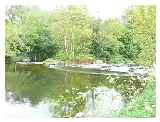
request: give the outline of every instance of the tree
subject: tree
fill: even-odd
[[[69,59],[71,59],[78,55],[82,54],[86,54],[89,53],[88,46],[90,42],[90,39],[92,31],[90,27],[90,17],[87,10],[84,6],[69,6],[69,7],[62,9],[56,10],[58,11],[53,12],[52,21],[52,26],[53,34],[54,38],[58,41],[59,45],[61,45],[61,49],[63,50],[65,56]]]
[[[97,57],[98,58],[102,59],[107,62],[110,63],[121,63],[121,61],[117,60],[120,54],[119,53],[119,48],[121,44],[121,43],[118,39],[123,32],[125,31],[125,27],[119,20],[115,19],[110,19],[108,20],[103,22],[99,20],[94,21],[93,24],[93,31],[92,40],[91,53]]]
[[[6,35],[5,37],[6,41],[5,45],[6,43],[6,51],[5,49],[6,56],[15,56],[17,52],[21,51],[23,47],[22,40],[21,41],[21,36],[23,33],[23,27],[21,25],[23,19],[26,14],[26,13],[28,9],[26,7],[22,6],[11,6],[6,8],[6,16],[5,20],[6,28]]]
[[[112,18],[102,21],[91,16],[85,6],[74,6],[72,5],[67,7],[54,10],[55,11],[43,11],[37,7],[33,6],[32,7],[20,6],[13,6],[7,7],[6,12],[6,56],[14,56],[19,57],[21,54],[23,57],[29,57],[33,61],[42,61],[49,57],[59,58],[60,60],[73,61],[76,59],[81,59],[81,57],[94,57],[98,59],[101,59],[108,63],[133,63],[149,65],[153,64],[155,62],[156,28],[156,19],[155,21],[156,14],[156,10],[155,6],[134,6],[126,10],[126,14],[123,18],[123,21],[118,19]]]
[[[6,50],[6,55],[10,55],[10,53],[14,53],[17,56],[27,56],[33,61],[42,61],[48,58],[53,57],[53,55],[55,55],[58,48],[57,45],[51,35],[52,35],[50,29],[49,31],[48,19],[47,14],[36,7],[29,7],[15,6],[8,9],[10,11],[6,12],[9,19],[6,19],[6,33],[7,31],[6,38],[6,48],[9,50]],[[23,11],[23,12],[20,11],[24,10]]]
[[[127,11],[125,18],[125,21],[127,26],[129,30],[132,34],[133,35],[133,39],[134,43],[137,43],[140,47],[142,49],[140,55],[139,53],[137,60],[136,58],[136,63],[148,65],[155,63],[155,56],[156,38],[156,7],[154,6],[134,6],[128,10]]]

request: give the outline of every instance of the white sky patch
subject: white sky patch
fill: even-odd
[[[156,0],[6,0],[7,2],[7,4],[14,4],[16,3],[24,5],[37,5],[41,8],[45,10],[51,10],[57,8],[65,7],[69,5],[86,5],[88,9],[92,16],[98,17],[104,19],[105,19],[113,17],[120,18],[124,12],[129,6],[134,5],[148,5],[155,4],[156,2]]]
[[[119,18],[123,14],[124,10],[128,8],[129,5],[127,4],[125,4],[121,6],[117,5],[119,4],[114,4],[110,2],[106,3],[95,1],[94,2],[96,3],[92,4],[91,1],[92,0],[87,0],[89,1],[76,3],[74,2],[67,2],[69,3],[65,2],[64,3],[62,2],[58,2],[52,5],[40,5],[40,9],[41,8],[45,10],[51,10],[57,8],[65,7],[69,5],[86,5],[91,15],[97,17],[104,19],[106,18],[115,17]],[[77,0],[79,1],[81,0]]]

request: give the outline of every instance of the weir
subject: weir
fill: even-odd
[[[138,65],[132,65],[110,64],[95,64],[83,65],[85,64],[78,65],[78,64],[63,66],[65,65],[60,65],[50,64],[49,67],[51,69],[55,69],[64,71],[69,72],[74,72],[90,74],[94,74],[109,75],[113,75],[130,76],[137,76],[141,79],[147,79],[149,75],[151,69],[149,67],[145,67]]]

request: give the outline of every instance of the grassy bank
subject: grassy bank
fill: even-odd
[[[155,117],[156,115],[156,92],[155,94],[156,85],[155,78],[153,77],[151,77],[145,89],[144,88],[144,92],[138,96],[135,96],[135,99],[134,99],[129,103],[127,105],[121,112],[115,114],[115,116],[120,117],[135,117],[140,118]]]

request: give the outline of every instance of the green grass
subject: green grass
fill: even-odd
[[[155,117],[156,113],[156,98],[155,93],[156,85],[155,78],[153,77],[151,77],[145,89],[144,88],[144,92],[138,96],[135,96],[135,99],[134,99],[129,103],[127,105],[121,112],[117,113],[115,113],[115,116],[120,117],[131,117],[142,118],[146,118]]]

